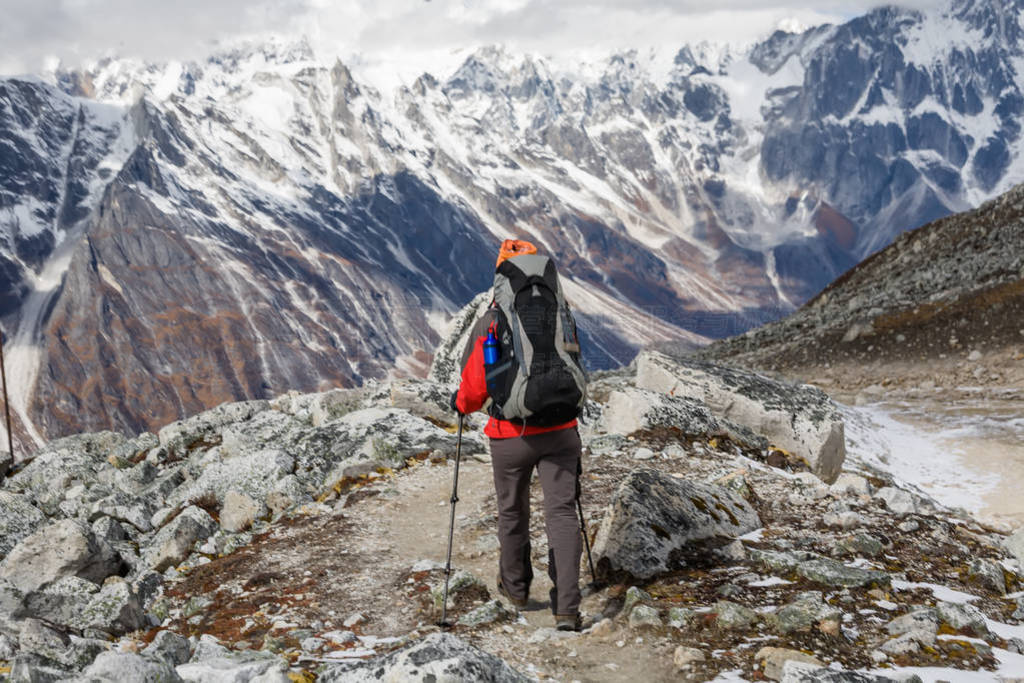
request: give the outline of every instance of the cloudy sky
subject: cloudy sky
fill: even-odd
[[[361,54],[375,59],[406,58],[411,55],[496,43],[548,54],[577,49],[675,45],[703,40],[750,42],[778,27],[842,21],[883,3],[861,0],[668,0],[175,0],[0,0],[0,74],[39,72],[55,58],[76,66],[109,53],[153,60],[194,59],[235,38],[268,32],[309,35],[319,50],[342,56]],[[949,0],[893,0],[898,3],[930,10],[945,4]]]

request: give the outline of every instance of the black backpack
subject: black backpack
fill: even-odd
[[[580,359],[580,348],[575,320],[563,295],[554,263],[546,256],[527,254],[508,258],[500,264],[495,273],[492,328],[499,343],[500,354],[496,363],[485,367],[488,392],[491,398],[489,413],[496,418],[520,422],[533,426],[556,426],[580,416],[586,399],[586,380]]]

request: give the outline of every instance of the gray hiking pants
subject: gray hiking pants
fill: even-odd
[[[570,428],[519,438],[491,439],[492,466],[498,504],[498,533],[500,544],[500,581],[512,598],[526,599],[533,576],[530,554],[529,526],[530,510],[530,484],[533,468],[537,469],[543,492],[546,528],[549,550],[549,575],[556,588],[551,594],[553,613],[560,615],[572,615],[578,612],[581,599],[579,584],[579,568],[582,550],[581,534],[576,506],[578,469],[581,455],[581,442],[577,429]]]

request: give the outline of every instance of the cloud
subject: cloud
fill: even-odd
[[[537,52],[556,53],[566,49],[640,47],[665,44],[678,45],[702,40],[748,42],[765,35],[783,20],[795,20],[807,25],[845,20],[882,3],[866,0],[720,0],[710,5],[704,0],[179,0],[173,3],[162,0],[5,0],[0,32],[0,73],[39,72],[46,59],[55,57],[70,65],[79,65],[109,54],[155,60],[199,58],[221,43],[245,36],[269,32],[310,35],[319,48],[341,55],[366,54],[384,58],[423,51],[442,51],[500,42]],[[944,6],[948,0],[909,0],[903,4],[926,10]]]

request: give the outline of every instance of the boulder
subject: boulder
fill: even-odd
[[[783,665],[781,675],[779,679],[780,683],[896,683],[896,679],[873,674],[854,671],[845,671],[819,667],[796,659],[789,659]],[[903,678],[899,679],[908,682],[915,680],[920,681],[916,676],[912,678]]]
[[[282,450],[263,450],[236,457],[211,456],[211,461],[205,464],[195,480],[182,485],[167,498],[170,506],[182,506],[215,501],[222,506],[229,490],[246,494],[255,500],[262,501],[277,482],[293,472],[295,468],[295,460]]]
[[[102,517],[107,517],[130,524],[140,531],[147,532],[152,531],[151,517],[155,511],[154,500],[152,496],[135,496],[118,491],[92,504],[89,510],[89,520],[94,521]]]
[[[868,587],[874,585],[887,585],[892,581],[888,573],[849,566],[829,558],[817,557],[798,564],[796,568],[797,574],[809,580],[831,587]]]
[[[890,635],[899,636],[910,634],[914,634],[914,639],[920,642],[933,642],[939,628],[940,619],[935,608],[920,608],[896,618],[889,622],[887,629]]]
[[[986,559],[976,558],[969,563],[967,574],[967,581],[1004,596],[1007,592],[1005,576],[1002,567],[998,564]]]
[[[190,658],[190,650],[189,641],[184,637],[172,631],[162,629],[153,639],[151,643],[143,650],[143,654],[149,658],[163,660],[175,667],[187,663]]]
[[[723,487],[681,480],[653,469],[640,469],[630,473],[619,487],[607,509],[593,548],[593,553],[599,574],[605,579],[625,575],[642,581],[685,564],[686,552],[701,549],[694,544],[722,544],[723,540],[729,540],[759,528],[761,523],[756,511],[745,501]]]
[[[938,617],[940,621],[945,623],[957,631],[969,630],[977,637],[986,637],[989,633],[986,617],[978,608],[968,603],[960,604],[955,603],[939,602],[936,607]]]
[[[350,683],[373,682],[398,683],[402,681],[472,681],[482,683],[528,683],[531,679],[515,670],[504,661],[494,655],[479,649],[448,633],[435,633],[391,653],[362,661],[330,666],[321,672],[317,679],[318,683]]]
[[[653,628],[661,628],[663,624],[659,610],[653,607],[642,604],[638,604],[630,611],[628,622],[630,627],[634,629]]]
[[[704,435],[719,432],[720,426],[706,406],[693,399],[665,395],[641,389],[629,388],[613,391],[609,396],[602,415],[602,429],[609,434],[629,435],[637,432],[662,429],[673,429],[687,435]]]
[[[1011,555],[1016,558],[1022,567],[1024,567],[1024,528],[1021,528],[1004,541],[1004,545]]]
[[[767,621],[775,632],[785,635],[795,632],[807,631],[824,621],[838,621],[841,616],[841,611],[824,602],[821,592],[809,591],[800,594],[792,601],[767,617]]]
[[[874,494],[874,498],[883,501],[888,509],[895,514],[901,516],[915,513],[917,509],[913,498],[909,492],[892,487],[883,487]]]
[[[678,360],[654,351],[643,351],[635,358],[636,385],[641,388],[676,397],[685,397],[705,403],[714,415],[739,424],[768,439],[772,444],[805,460],[811,471],[827,483],[833,483],[839,476],[846,454],[844,421],[836,405],[819,389],[805,385],[799,386],[780,383],[756,374],[690,359]]]
[[[413,415],[436,423],[454,425],[457,420],[457,414],[450,409],[449,402],[451,390],[448,386],[432,381],[417,379],[401,379],[383,385],[380,391],[372,394],[369,398],[375,405],[405,410]]]
[[[288,662],[282,658],[269,653],[257,652],[228,653],[221,656],[205,657],[198,659],[194,656],[191,662],[177,666],[176,671],[182,680],[191,683],[290,683]]]
[[[41,528],[19,542],[0,564],[0,578],[5,578],[25,593],[39,590],[65,576],[75,576],[98,583],[122,570],[122,563],[116,552],[107,544],[98,540],[89,526],[75,520],[64,519]]]
[[[98,680],[103,681],[122,681],[136,683],[180,683],[182,680],[170,663],[160,660],[149,659],[137,654],[127,652],[107,651],[100,654],[93,663],[84,670],[81,678],[86,681]]]
[[[772,680],[778,681],[782,679],[784,666],[789,661],[801,662],[819,668],[825,665],[816,658],[803,652],[794,650],[775,647],[763,647],[755,654],[755,659],[760,665],[765,677]]]
[[[503,603],[499,600],[495,599],[473,609],[459,618],[458,623],[461,626],[472,627],[487,625],[510,620],[515,619],[515,614],[507,609]]]
[[[44,514],[32,504],[27,496],[5,491],[0,491],[0,558],[6,556],[14,547],[17,543],[37,529],[45,520]]]
[[[41,590],[32,592],[24,596],[24,613],[54,624],[68,625],[75,624],[81,614],[101,589],[97,584],[75,576],[64,576]]]
[[[81,613],[68,623],[82,629],[91,629],[118,636],[140,629],[149,625],[139,598],[125,580],[117,580],[108,580],[99,592],[93,596]]]
[[[310,420],[314,427],[319,427],[338,419],[351,412],[366,407],[363,402],[367,394],[365,389],[334,389],[315,395],[309,406]]]
[[[188,557],[197,541],[204,540],[217,531],[218,525],[212,517],[200,508],[192,506],[184,510],[157,532],[143,553],[143,559],[149,567],[161,572],[184,561]]]
[[[248,528],[266,509],[260,504],[247,495],[230,489],[225,495],[224,503],[220,513],[220,526],[228,532],[240,532]]]
[[[212,409],[170,424],[162,428],[158,433],[159,447],[150,451],[147,459],[158,462],[170,461],[183,459],[196,450],[204,450],[220,443],[222,439],[220,432],[228,425],[248,420],[258,413],[269,409],[270,403],[264,400],[257,400],[222,404]]]
[[[80,670],[94,660],[98,654],[110,646],[106,641],[70,637],[37,619],[26,619],[20,623],[19,644],[20,653],[42,658],[46,661],[71,669]],[[13,675],[12,680],[19,680]]]
[[[673,655],[673,663],[676,669],[680,671],[690,668],[693,664],[702,662],[706,660],[704,652],[696,648],[681,646],[677,646]]]
[[[78,435],[49,442],[26,466],[7,480],[5,488],[23,494],[45,513],[50,516],[56,515],[67,491],[77,486],[91,487],[97,481],[97,473],[102,469],[112,470],[106,459],[108,454],[124,442],[124,436],[111,432],[102,433]]]
[[[461,371],[461,359],[472,329],[474,325],[487,309],[493,296],[489,290],[479,294],[456,314],[447,324],[442,334],[442,341],[435,350],[432,364],[427,379],[446,387],[455,387],[458,383]]]

